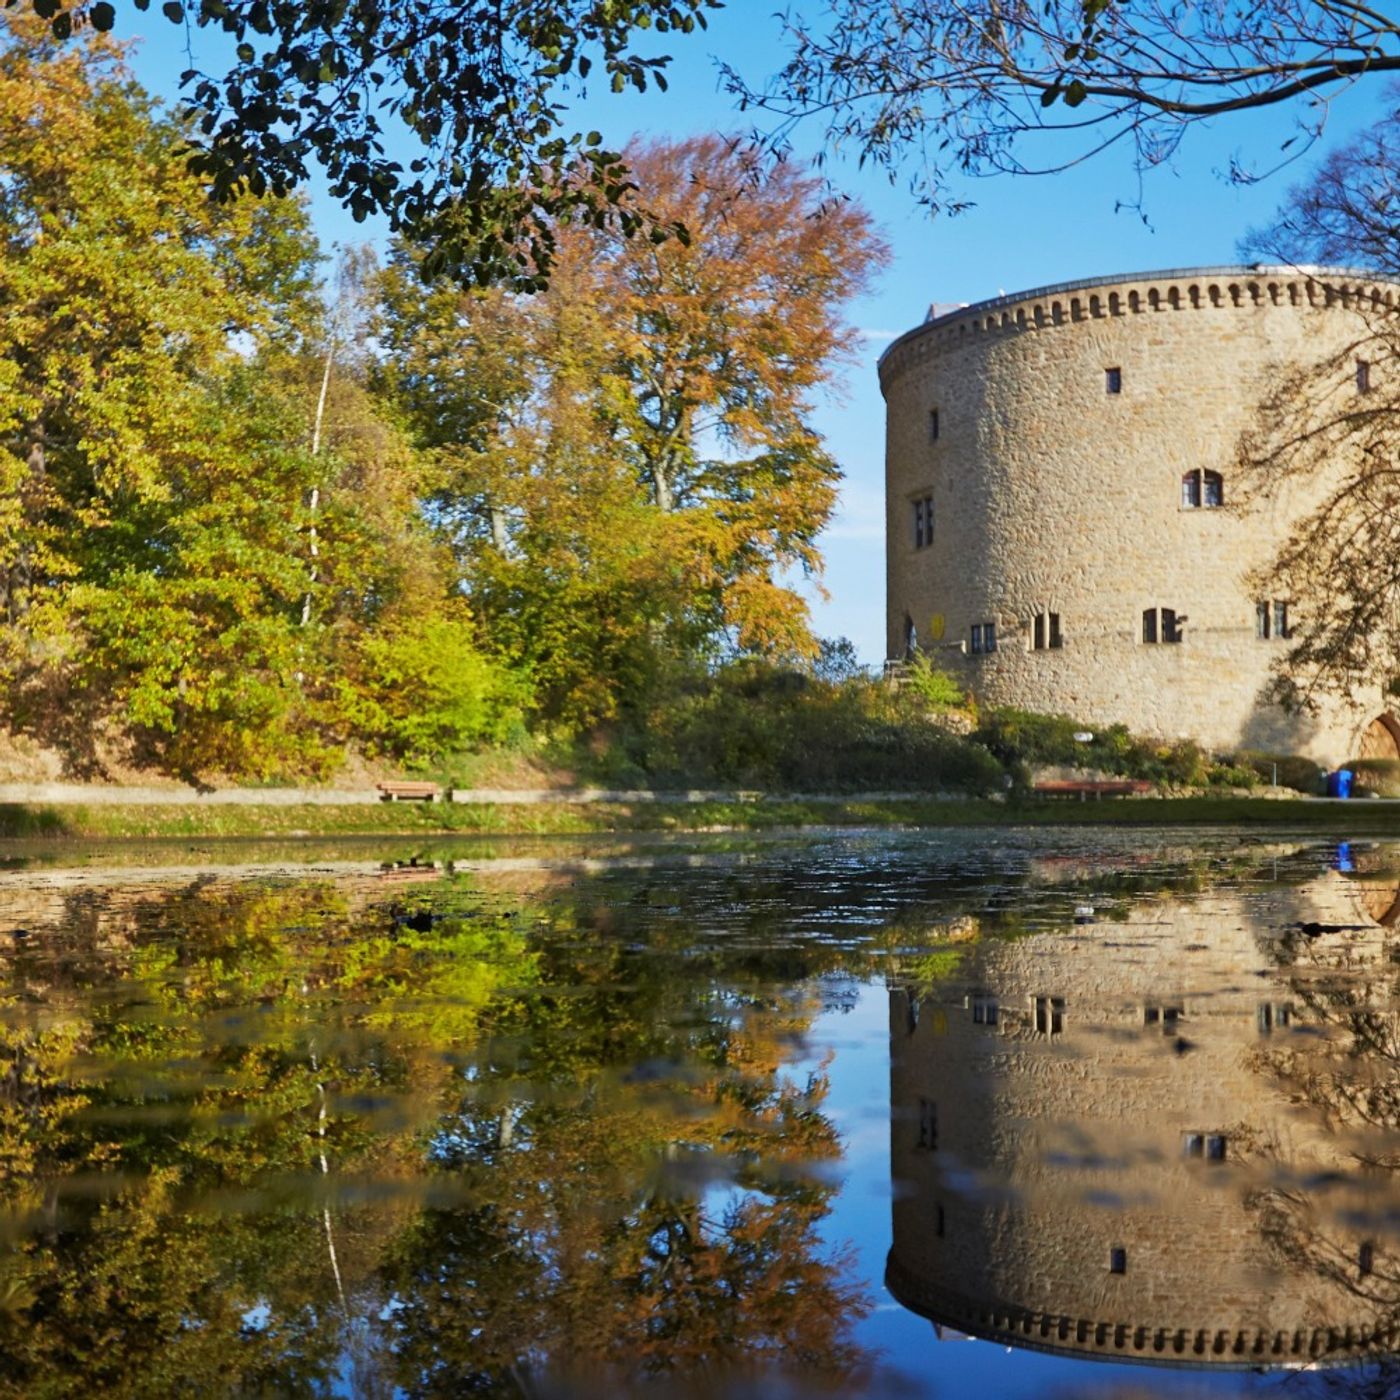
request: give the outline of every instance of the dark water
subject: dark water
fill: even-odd
[[[354,844],[314,855],[235,847],[12,852],[0,871],[0,1395],[872,1395],[911,1396],[1400,1395],[1400,1201],[1400,846],[1208,833],[867,834],[759,842],[513,843],[439,848],[385,873],[408,852]]]

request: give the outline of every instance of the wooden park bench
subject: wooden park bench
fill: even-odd
[[[396,802],[402,800],[409,800],[433,802],[437,800],[439,793],[438,786],[433,782],[389,780],[376,783],[376,787],[385,801]]]
[[[1033,785],[1031,790],[1035,796],[1048,797],[1078,797],[1082,802],[1092,795],[1097,800],[1105,796],[1123,796],[1143,794],[1152,791],[1152,785],[1148,780],[1134,779],[1112,780],[1077,780],[1062,779],[1044,781]]]

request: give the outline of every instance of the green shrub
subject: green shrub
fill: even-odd
[[[960,708],[966,704],[966,696],[951,675],[935,667],[927,656],[921,653],[915,655],[906,665],[902,678],[903,686],[932,710],[943,711]]]
[[[1064,715],[1047,715],[1011,708],[1000,708],[984,712],[973,737],[1025,783],[1030,769],[1041,765],[1086,769],[1173,786],[1252,786],[1256,780],[1248,765],[1213,762],[1197,743],[1187,739],[1164,744],[1133,735],[1123,724],[1096,727]],[[1076,734],[1090,734],[1088,739],[1075,738]]]
[[[1209,769],[1209,781],[1212,786],[1253,788],[1259,784],[1260,778],[1256,771],[1249,766],[1225,762],[1217,762]]]
[[[621,740],[653,781],[676,785],[731,786],[817,791],[884,789],[988,793],[1003,787],[1003,769],[983,747],[941,730],[922,706],[881,682],[857,677],[838,684],[756,662],[738,660],[655,702],[635,732]]]
[[[1315,761],[1294,754],[1279,754],[1251,751],[1240,751],[1231,760],[1238,765],[1250,768],[1264,784],[1272,783],[1276,772],[1278,785],[1311,795],[1317,795],[1321,790],[1324,778],[1323,771]]]
[[[407,618],[382,632],[366,636],[358,646],[352,675],[340,683],[340,706],[355,734],[371,753],[386,753],[415,764],[467,748],[504,742],[519,729],[527,691],[523,680],[477,649],[469,623],[459,618]]]
[[[1122,724],[1097,729],[1064,715],[1048,715],[1006,707],[984,711],[973,737],[1006,765],[1084,767],[1125,775],[1141,775],[1138,771],[1149,765],[1153,751],[1149,745],[1134,738]],[[1076,740],[1075,733],[1092,733],[1089,741]]]

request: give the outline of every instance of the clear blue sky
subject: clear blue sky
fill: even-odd
[[[1286,112],[1272,111],[1240,117],[1189,133],[1173,161],[1147,177],[1142,215],[1115,207],[1138,192],[1126,155],[1109,154],[1059,175],[969,181],[965,191],[977,206],[961,216],[930,218],[907,191],[876,172],[837,162],[826,173],[873,212],[894,252],[894,262],[870,294],[850,309],[853,322],[865,332],[861,357],[846,375],[845,394],[823,405],[818,424],[845,473],[841,507],[823,541],[829,602],[813,601],[818,633],[852,638],[865,662],[877,663],[883,655],[883,405],[874,371],[878,355],[891,338],[921,321],[930,302],[968,302],[1045,283],[1114,272],[1234,262],[1238,238],[1252,225],[1266,221],[1288,190],[1309,169],[1306,160],[1253,187],[1232,186],[1221,174],[1237,152],[1266,167],[1293,126]],[[723,55],[755,83],[779,67],[782,55],[779,28],[768,0],[734,0],[712,17],[709,33],[658,37],[656,51],[674,54],[670,92],[598,96],[581,105],[579,126],[601,128],[610,144],[621,145],[635,131],[676,137],[708,130],[746,130],[748,121],[719,89],[713,55]],[[122,8],[118,27],[135,23],[146,38],[132,59],[140,80],[164,99],[175,98],[179,73],[189,66],[182,33],[153,11],[143,16]],[[1385,91],[1378,83],[1343,96],[1333,107],[1322,151],[1374,117]],[[354,223],[319,190],[311,191],[322,241],[362,241],[375,229]],[[196,30],[194,60],[216,65],[217,39]],[[797,154],[813,149],[818,131],[797,133]]]

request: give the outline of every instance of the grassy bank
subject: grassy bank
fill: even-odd
[[[0,837],[64,839],[404,835],[554,835],[639,831],[762,830],[780,827],[831,826],[1003,827],[1017,825],[1246,825],[1400,836],[1400,806],[1368,802],[1336,803],[1232,797],[1155,798],[1095,801],[949,801],[915,797],[875,802],[847,801],[820,803],[776,799],[748,802],[699,802],[691,804],[557,804],[530,806],[427,804],[348,807],[0,806]]]

